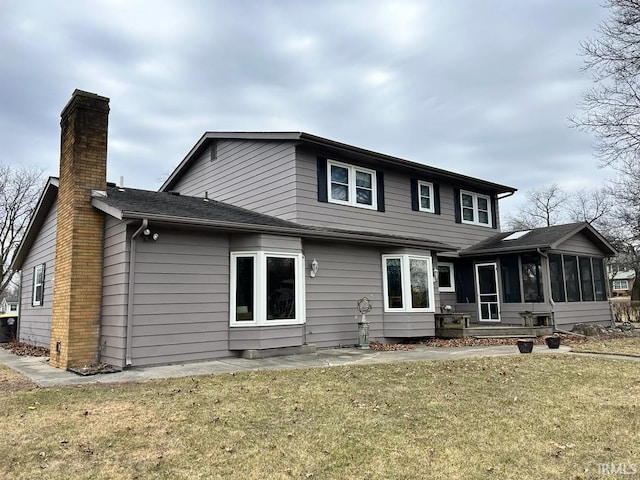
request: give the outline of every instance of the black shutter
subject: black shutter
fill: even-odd
[[[498,211],[497,206],[497,200],[495,195],[491,195],[491,206],[492,224],[492,228],[497,230],[498,226],[498,222],[497,215]]]
[[[381,171],[376,171],[377,193],[377,210],[381,212],[385,212],[385,207],[384,184],[384,173]]]
[[[454,188],[454,201],[455,219],[455,223],[461,223],[461,212],[460,193],[460,189],[456,188]]]
[[[417,211],[419,211],[419,202],[418,187],[418,183],[417,179],[412,178],[410,179],[411,187],[411,196],[412,210]]]
[[[441,211],[440,204],[440,193],[439,184],[435,183],[433,183],[433,192],[434,212],[435,214],[440,215]]]
[[[328,202],[328,196],[327,173],[327,158],[317,157],[317,184],[318,202]]]

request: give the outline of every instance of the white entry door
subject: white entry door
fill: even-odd
[[[485,263],[483,264],[476,264],[476,276],[477,294],[479,314],[479,320],[485,322],[500,322],[499,296],[498,292],[497,263]]]

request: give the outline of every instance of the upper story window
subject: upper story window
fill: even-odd
[[[418,181],[418,189],[419,211],[431,213],[435,213],[434,191],[434,187],[432,183],[422,181]]]
[[[44,282],[45,264],[41,264],[35,266],[33,270],[32,293],[32,306],[42,306],[43,302],[44,286]]]
[[[371,209],[377,209],[377,198],[376,187],[377,183],[375,171],[352,165],[337,162],[332,160],[327,160],[327,181],[329,186],[328,197],[329,202]]]
[[[462,190],[460,193],[461,219],[462,223],[491,227],[492,224],[491,211],[491,199],[489,196]]]
[[[422,212],[431,213],[439,215],[440,211],[439,184],[422,180],[412,178],[410,179],[411,191],[411,198],[412,210]]]

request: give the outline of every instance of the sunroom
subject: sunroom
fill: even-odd
[[[612,322],[607,285],[605,278],[604,259],[615,254],[615,250],[605,238],[586,222],[515,232],[506,232],[498,234],[461,252],[454,258],[439,257],[438,270],[442,264],[446,273],[450,271],[451,278],[440,275],[440,304],[443,311],[439,316],[436,334],[443,336],[525,334],[542,335],[571,328],[577,323],[593,323],[608,324]]]

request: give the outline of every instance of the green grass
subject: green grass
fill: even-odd
[[[586,342],[573,345],[571,347],[572,351],[583,352],[589,352],[615,354],[635,356],[640,357],[640,337],[629,337],[631,338],[590,339]]]
[[[0,478],[183,479],[413,479],[417,478],[468,479],[599,479],[598,464],[640,464],[640,362],[564,355],[520,355],[514,356],[440,362],[405,363],[218,375],[134,384],[104,385],[0,392],[1,420]]]

